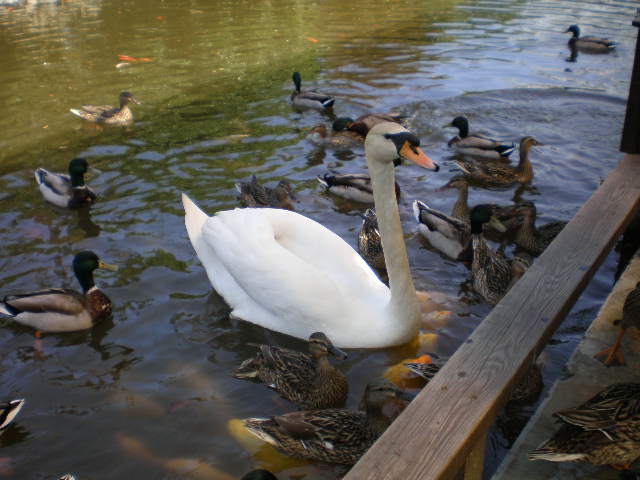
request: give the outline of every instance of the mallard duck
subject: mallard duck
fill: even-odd
[[[426,238],[433,247],[451,258],[458,260],[471,260],[471,239],[470,216],[467,202],[468,192],[468,183],[464,178],[455,177],[449,183],[439,189],[458,188],[459,195],[452,212],[451,216],[430,207],[424,202],[416,200],[413,204],[414,217],[418,223],[418,230],[421,235]],[[497,219],[501,220],[513,215],[511,207],[502,207],[492,204],[490,206]],[[485,224],[484,229],[490,229],[494,224]]]
[[[5,402],[0,402],[0,430],[6,428],[13,420],[18,414],[24,405],[25,401],[24,399],[17,399]]]
[[[471,267],[473,287],[489,304],[497,304],[512,285],[513,268],[509,261],[488,246],[482,235],[484,223],[491,222],[494,229],[505,232],[506,228],[495,218],[490,205],[478,205],[471,211],[471,227],[473,258]],[[521,267],[522,263],[518,262],[517,268]]]
[[[554,413],[554,417],[563,424],[553,437],[528,455],[530,460],[543,460],[559,462],[580,462],[598,465],[616,465],[626,469],[640,454],[640,383],[617,383],[607,387],[578,407]]]
[[[468,175],[475,180],[492,185],[508,185],[514,183],[528,183],[532,180],[534,175],[533,168],[529,159],[529,150],[534,146],[540,146],[544,145],[536,140],[532,137],[524,137],[520,143],[520,159],[518,164],[515,168],[509,165],[489,164],[480,164],[470,161],[456,161],[456,164]]]
[[[75,158],[70,161],[68,169],[69,175],[58,173],[53,173],[43,168],[37,168],[35,171],[35,177],[42,194],[47,201],[59,207],[66,208],[78,208],[83,206],[92,204],[96,199],[96,195],[93,190],[84,183],[84,175],[87,171],[88,167],[87,161],[83,158]]]
[[[380,270],[386,270],[383,248],[376,215],[374,209],[366,209],[361,228],[358,237],[358,250],[367,263],[373,268]]]
[[[343,174],[325,173],[323,177],[317,176],[318,181],[325,187],[328,192],[349,200],[367,204],[374,203],[373,187],[371,177],[367,174]],[[396,202],[400,196],[400,186],[394,181],[395,189]]]
[[[380,348],[407,343],[417,335],[420,325],[420,308],[412,281],[394,190],[394,162],[399,156],[413,161],[422,167],[437,171],[439,167],[420,150],[418,138],[398,124],[384,123],[376,126],[368,134],[365,143],[365,153],[372,182],[379,228],[384,242],[385,254],[391,289],[386,286],[353,248],[338,236],[320,224],[294,212],[277,209],[241,209],[219,212],[210,218],[183,194],[186,228],[194,249],[207,271],[210,281],[231,307],[233,316],[305,340],[312,332],[323,331],[337,347],[360,348]]]
[[[74,290],[65,288],[55,288],[5,296],[0,303],[0,313],[11,317],[15,321],[45,332],[65,332],[89,329],[96,323],[110,315],[112,309],[110,299],[94,285],[93,271],[98,268],[116,271],[117,267],[105,263],[92,251],[82,251],[75,256],[73,262],[73,270],[83,290],[82,294]]]
[[[294,72],[292,78],[295,86],[295,90],[291,95],[291,100],[294,106],[303,108],[328,109],[332,107],[334,103],[334,98],[328,95],[321,93],[314,89],[309,89],[301,90],[301,76],[299,72]]]
[[[256,176],[252,175],[250,182],[237,182],[235,185],[239,193],[239,200],[242,206],[247,207],[264,207],[285,208],[292,209],[292,205],[291,200],[295,198],[293,192],[292,187],[288,182],[283,180],[278,183],[276,187],[272,189],[264,186],[259,183]]]
[[[119,107],[113,107],[109,105],[102,106],[84,105],[79,109],[70,109],[71,113],[87,121],[97,123],[101,123],[113,125],[126,125],[132,123],[133,116],[128,104],[131,102],[138,104],[142,103],[134,98],[132,94],[128,92],[121,92],[119,99]]]
[[[259,350],[255,356],[244,361],[235,371],[233,377],[240,379],[247,379],[259,382],[273,389],[286,399],[305,409],[318,409],[342,406],[347,398],[348,386],[346,378],[342,373],[330,364],[327,357],[331,354],[341,360],[346,358],[347,354],[334,346],[323,332],[315,332],[309,338],[309,354],[299,352],[284,348],[265,345],[258,345]]]
[[[538,365],[534,363],[522,379],[516,386],[509,399],[510,402],[525,403],[530,403],[536,400],[543,388],[543,382],[541,370]],[[432,363],[405,363],[404,365],[410,370],[423,378],[429,382],[437,374],[447,361],[434,355],[430,354]]]
[[[471,234],[469,224],[430,207],[425,203],[416,199],[413,203],[413,209],[414,217],[418,223],[418,232],[429,241],[434,248],[451,258],[462,260],[467,258],[467,252],[470,244]]]
[[[262,469],[258,469],[247,473],[243,476],[241,480],[278,480],[274,474],[267,470]]]
[[[388,426],[390,422],[381,410],[389,398],[401,398],[410,401],[412,398],[388,381],[380,380],[368,384],[364,395],[365,412],[346,409],[336,409],[314,410],[293,412],[269,418],[249,418],[244,421],[245,427],[257,437],[273,445],[280,451],[289,456],[323,462],[350,465],[356,463]]]
[[[619,325],[620,331],[613,345],[610,347],[594,355],[595,358],[605,357],[604,363],[607,365],[625,365],[624,357],[620,349],[622,339],[627,329],[634,327],[640,330],[640,281],[628,294],[623,305],[622,318]]]
[[[507,288],[508,292],[514,284],[522,277],[531,266],[533,262],[533,260],[531,256],[525,252],[517,252],[514,256],[510,261],[511,271],[511,278],[510,283]]]
[[[515,143],[506,143],[491,139],[481,134],[473,133],[469,133],[469,124],[467,118],[463,116],[457,116],[450,124],[444,125],[454,127],[459,130],[459,134],[448,142],[448,146],[465,155],[497,160],[508,159],[509,155],[515,150]]]
[[[605,38],[591,36],[581,37],[580,34],[580,29],[578,25],[571,25],[564,33],[572,33],[572,37],[569,39],[568,44],[569,48],[573,50],[574,47],[582,51],[593,53],[607,53],[612,50],[617,46],[617,43]]]
[[[325,146],[332,147],[338,149],[351,149],[359,147],[364,143],[364,137],[357,133],[348,130],[336,131],[332,129],[328,129],[326,125],[322,124],[318,124],[309,130],[310,138],[316,143]]]
[[[386,122],[398,123],[400,124],[403,117],[400,115],[388,114],[368,113],[360,116],[354,120],[349,117],[340,117],[335,120],[332,125],[332,129],[336,132],[348,131],[354,133],[359,136],[363,141],[370,129],[372,129],[375,125]]]
[[[536,214],[536,210],[535,205],[531,202],[520,202],[515,209],[518,220],[521,224],[516,233],[515,242],[521,248],[533,254],[541,254],[567,224],[565,221],[559,221],[548,223],[540,227],[536,228],[535,224]]]

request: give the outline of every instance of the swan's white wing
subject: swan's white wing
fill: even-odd
[[[185,203],[187,228],[196,252],[201,260],[214,287],[234,309],[234,315],[265,327],[303,338],[315,331],[323,331],[338,345],[353,344],[353,329],[364,329],[369,321],[375,325],[377,312],[382,311],[391,298],[388,288],[382,284],[361,257],[341,238],[318,223],[294,212],[276,209],[239,209],[221,212],[210,218],[189,212],[196,206],[187,199]]]

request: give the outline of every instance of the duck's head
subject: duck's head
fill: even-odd
[[[301,76],[299,72],[293,72],[292,77],[293,83],[294,81],[295,88],[297,92],[300,92],[301,88]]]
[[[446,127],[454,127],[458,129],[462,138],[468,135],[469,126],[468,119],[463,116],[456,116],[449,124],[443,125]]]
[[[367,384],[360,406],[360,410],[380,409],[389,399],[399,399],[411,402],[415,396],[404,391],[388,380],[381,378],[373,381]]]
[[[471,228],[472,233],[482,233],[482,225],[486,223],[493,229],[499,232],[503,233],[506,231],[506,227],[500,222],[495,214],[493,206],[486,204],[481,204],[474,207],[470,212]]]
[[[69,173],[71,181],[73,187],[79,187],[84,185],[84,175],[88,169],[88,162],[83,158],[75,158],[70,161],[68,168]]]
[[[343,360],[347,358],[347,354],[345,352],[334,346],[325,334],[321,332],[315,332],[309,336],[309,350],[312,355],[317,358],[330,354],[340,360]]]
[[[468,181],[465,177],[460,175],[456,175],[450,179],[447,183],[438,189],[438,191],[442,191],[448,189],[454,188],[459,190],[463,190],[469,187]]]
[[[73,268],[74,272],[85,292],[94,285],[93,280],[93,271],[99,268],[114,271],[118,270],[117,266],[108,264],[100,259],[97,254],[91,251],[81,251],[74,257],[73,264]]]
[[[397,159],[407,159],[425,168],[435,171],[439,171],[439,166],[422,151],[419,138],[402,126],[398,124],[390,122],[383,122],[373,127],[366,136],[365,143],[365,151],[367,160],[379,165],[389,164],[398,165]]]
[[[277,480],[277,478],[274,474],[267,470],[261,469],[256,469],[244,475],[241,480]]]
[[[580,35],[580,30],[579,26],[574,24],[569,27],[568,28],[565,32],[566,33],[572,33],[574,38],[575,36],[577,39]]]
[[[536,146],[544,146],[544,144],[538,141],[534,138],[530,136],[526,136],[521,139],[520,144],[520,149],[521,151],[525,150],[529,150],[531,147]]]
[[[355,121],[351,118],[347,117],[339,117],[333,122],[332,126],[333,130],[337,132],[347,130],[354,122]]]
[[[141,102],[134,98],[132,94],[129,92],[121,92],[120,95],[119,99],[121,108],[128,104],[130,102],[132,102],[136,104],[141,104]]]

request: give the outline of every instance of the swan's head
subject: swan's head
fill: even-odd
[[[314,332],[309,338],[309,352],[316,358],[326,356],[330,353],[339,360],[343,360],[347,358],[347,354],[343,351],[334,346],[325,334],[321,332]]]
[[[365,141],[365,151],[368,160],[383,164],[388,163],[393,165],[398,158],[410,160],[419,165],[425,168],[435,171],[439,171],[439,166],[422,151],[419,138],[400,125],[390,122],[385,122],[377,125],[372,128],[367,135]]]

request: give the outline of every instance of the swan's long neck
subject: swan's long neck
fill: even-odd
[[[407,334],[415,335],[418,331],[420,319],[420,310],[411,276],[405,243],[403,236],[395,193],[395,184],[393,164],[378,162],[367,159],[373,190],[374,200],[378,221],[378,225],[381,235],[391,294],[390,308],[397,322],[401,322],[406,326]]]

